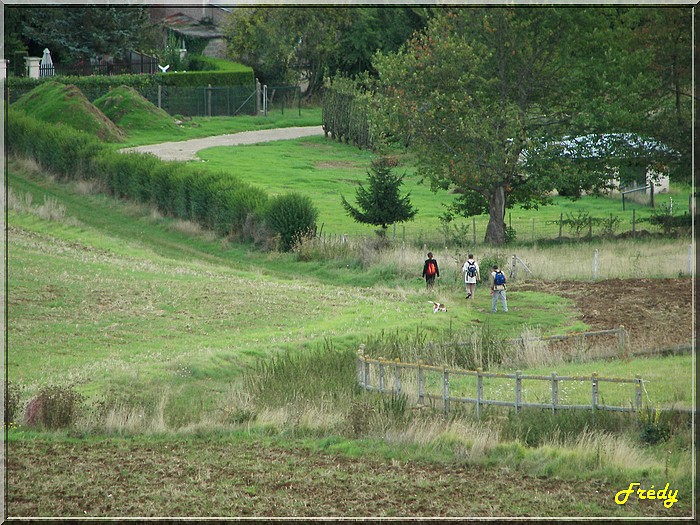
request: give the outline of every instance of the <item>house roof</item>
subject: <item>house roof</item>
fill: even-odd
[[[182,13],[176,13],[163,19],[162,23],[171,30],[185,36],[206,39],[211,39],[220,38],[224,36],[222,31],[218,27],[210,25],[202,25],[196,20]]]

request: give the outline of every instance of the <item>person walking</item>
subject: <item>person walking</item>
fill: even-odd
[[[466,291],[466,300],[474,299],[475,290],[477,281],[481,281],[480,274],[479,264],[475,260],[473,254],[468,254],[467,260],[464,264],[462,270],[464,274]]]
[[[497,307],[497,303],[500,297],[502,307],[504,312],[508,312],[506,293],[506,278],[502,271],[499,269],[498,265],[493,265],[490,280],[490,288],[492,296],[492,307],[491,312],[496,314]]]
[[[434,285],[436,277],[439,277],[439,268],[437,260],[433,258],[433,253],[428,251],[427,256],[428,258],[425,260],[422,275],[426,281],[426,285],[427,289],[432,289]]]

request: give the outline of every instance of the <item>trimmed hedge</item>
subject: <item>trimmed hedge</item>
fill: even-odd
[[[40,166],[63,180],[100,180],[111,194],[117,197],[154,205],[163,214],[191,221],[222,235],[238,235],[245,239],[247,222],[252,218],[255,223],[265,222],[282,239],[284,249],[289,249],[298,235],[313,229],[318,213],[309,198],[293,194],[276,197],[270,204],[267,194],[261,189],[244,182],[227,172],[210,173],[186,164],[163,161],[150,154],[124,154],[114,151],[93,136],[67,126],[39,121],[11,107],[8,112],[8,153],[16,156],[33,158]]]

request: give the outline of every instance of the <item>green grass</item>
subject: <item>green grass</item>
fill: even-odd
[[[225,170],[274,194],[293,190],[310,196],[319,211],[319,223],[327,234],[374,235],[374,227],[354,222],[341,207],[340,194],[354,203],[357,184],[365,184],[372,156],[370,152],[347,146],[322,137],[312,137],[293,141],[284,141],[247,146],[210,148],[198,152],[204,167],[213,171]],[[467,229],[462,241],[472,244],[476,225],[476,243],[482,243],[488,217],[484,215],[471,219],[456,219],[449,233],[445,233],[440,218],[454,197],[446,191],[432,192],[428,184],[423,183],[413,167],[409,156],[403,156],[404,164],[394,170],[405,175],[402,193],[410,193],[412,204],[419,210],[415,220],[397,226],[396,235],[399,239],[406,238],[418,245],[428,242],[432,246],[437,246],[456,235],[455,226]],[[617,232],[631,231],[633,210],[629,207],[623,212],[620,198],[585,196],[576,201],[554,196],[554,204],[535,210],[514,209],[507,212],[506,223],[516,229],[519,240],[526,242],[535,239],[558,237],[559,227],[554,223],[560,219],[560,214],[576,217],[581,212],[599,218],[609,217],[611,213],[621,219]],[[657,194],[657,206],[668,202],[672,196],[677,210],[686,210],[690,188],[674,188],[669,194]],[[636,221],[651,216],[652,208],[635,206]],[[637,223],[636,229],[655,230],[647,223]],[[561,234],[566,237],[576,237],[566,226]],[[595,226],[593,234],[598,236],[600,227]],[[586,237],[589,232],[587,227],[581,236]]]
[[[75,86],[69,86],[51,81],[41,84],[15,102],[13,106],[38,119],[53,123],[61,123],[66,124],[76,129],[98,136],[101,140],[109,142],[119,142],[124,139],[124,132],[104,115],[101,111],[91,104]]]
[[[267,116],[258,116],[242,115],[234,118],[228,117],[189,117],[180,119],[177,131],[164,133],[162,130],[142,128],[130,130],[127,139],[123,142],[114,144],[115,148],[120,148],[165,142],[178,141],[249,131],[302,126],[321,126],[321,109],[316,107],[309,108],[303,107],[301,112],[288,110],[284,114],[280,111],[269,112]]]
[[[24,401],[45,384],[72,385],[88,397],[90,412],[68,433],[40,433],[24,428],[9,431],[10,514],[27,516],[244,515],[416,515],[669,516],[663,508],[638,502],[620,508],[611,498],[632,479],[661,486],[669,480],[680,487],[683,499],[670,513],[676,516],[689,512],[690,434],[679,427],[668,441],[642,449],[634,442],[635,422],[596,417],[597,430],[588,432],[588,413],[552,421],[534,412],[519,416],[492,413],[485,421],[415,412],[390,399],[360,394],[346,375],[358,345],[385,330],[406,334],[419,330],[436,339],[443,332],[487,325],[506,337],[520,335],[523,329],[537,329],[546,334],[585,330],[571,301],[540,290],[510,288],[510,314],[489,315],[490,297],[481,287],[473,304],[464,304],[457,270],[445,253],[445,275],[432,293],[418,276],[423,251],[394,252],[387,259],[371,251],[363,260],[352,254],[341,260],[301,262],[294,254],[265,253],[220,239],[144,207],[106,197],[84,183],[59,184],[30,164],[11,160],[8,172],[9,190],[40,205],[47,196],[64,210],[51,221],[35,206],[8,210],[8,379],[23,386]],[[687,406],[692,388],[691,356],[556,365],[557,374],[641,375],[648,380],[645,403]],[[284,149],[242,148],[280,178],[297,162],[299,173],[328,170],[319,190],[347,169],[363,180],[367,155],[350,147],[316,139],[290,142]],[[582,260],[591,247],[568,246],[565,260]],[[448,315],[434,315],[428,301],[434,299],[451,304]],[[632,246],[646,253],[671,249],[654,241]],[[551,374],[553,367],[522,368],[523,373]],[[213,120],[203,124],[209,132],[232,123]],[[584,386],[567,394],[581,400],[591,393]],[[538,497],[522,493],[523,475]],[[288,163],[278,165],[267,157],[271,151]],[[314,177],[298,186],[314,192]],[[266,185],[284,184],[265,173]],[[531,386],[526,396],[545,395]],[[601,401],[612,396],[601,386]]]

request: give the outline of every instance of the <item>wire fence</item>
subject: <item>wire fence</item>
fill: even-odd
[[[692,221],[688,220],[686,225],[671,225],[651,222],[648,217],[627,206],[627,211],[603,216],[593,216],[584,212],[574,215],[570,214],[548,219],[529,217],[518,217],[509,213],[506,219],[506,243],[552,241],[590,241],[594,239],[639,238],[662,234],[669,236],[674,235],[691,237]],[[485,244],[485,237],[488,221],[488,217],[473,217],[462,220],[454,220],[449,223],[441,223],[437,228],[427,229],[411,223],[391,226],[387,232],[387,240],[402,242],[417,246],[451,246],[466,247]],[[318,235],[321,240],[346,242],[354,238],[372,236],[367,234],[347,233],[338,233],[330,231],[323,225]],[[681,217],[684,212],[677,206],[674,217]]]

